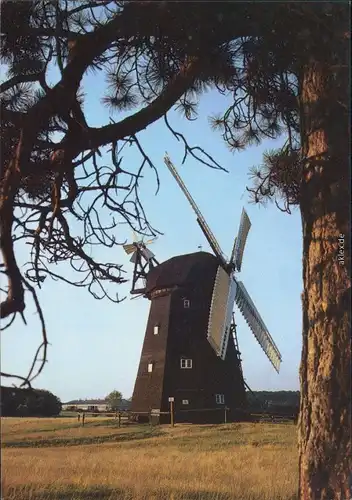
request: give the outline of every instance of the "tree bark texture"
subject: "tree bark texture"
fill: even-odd
[[[350,319],[350,194],[348,93],[348,61],[342,57],[338,68],[335,60],[318,62],[314,60],[303,69],[301,98],[302,112],[302,147],[307,159],[304,168],[300,205],[303,229],[303,343],[300,373],[301,395],[299,431],[299,500],[350,500],[351,454],[350,430],[351,426],[351,354]]]

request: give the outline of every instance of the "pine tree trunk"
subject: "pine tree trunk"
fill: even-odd
[[[350,500],[351,445],[350,440],[351,412],[350,279],[350,194],[348,97],[348,72],[345,68],[331,69],[336,62],[331,60],[329,65],[325,58],[322,63],[312,62],[303,71],[301,98],[303,110],[302,129],[303,151],[307,156],[302,187],[301,210],[303,230],[303,345],[300,372],[301,396],[299,430],[299,499],[304,500]]]

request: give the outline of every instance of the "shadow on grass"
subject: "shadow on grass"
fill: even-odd
[[[127,423],[123,421],[122,426],[119,427],[118,421],[119,420],[115,419],[105,420],[91,420],[85,421],[85,428],[100,427],[122,428],[129,427],[132,425],[136,428],[137,427],[141,427],[140,425]],[[26,434],[37,433],[54,432],[63,430],[74,429],[78,429],[82,428],[82,423],[76,421],[70,425],[58,425],[54,427],[40,428],[32,428],[21,430],[21,433]]]
[[[21,433],[26,434],[37,433],[54,432],[63,430],[67,430],[81,427],[80,423],[75,423],[71,425],[63,425],[54,427],[44,428],[32,428],[21,430]]]
[[[46,439],[18,441],[6,441],[2,443],[2,448],[32,448],[51,447],[74,446],[83,445],[100,444],[110,442],[124,442],[129,441],[142,440],[154,437],[159,437],[162,433],[162,431],[148,428],[148,430],[144,430],[139,432],[117,433],[101,436],[86,436],[70,438],[57,438],[45,440]]]
[[[149,491],[143,494],[142,492],[135,493],[118,488],[100,487],[92,487],[88,489],[81,489],[74,485],[71,485],[59,490],[45,491],[33,491],[30,487],[18,488],[7,488],[6,495],[7,500],[104,500],[181,500],[265,500],[260,493],[253,495],[253,494],[243,497],[235,496],[229,493],[222,493],[213,491],[203,490],[196,492],[183,492],[173,489],[153,491]],[[269,499],[272,500],[298,500],[298,496],[294,495],[289,497],[280,495]]]
[[[228,427],[204,426],[195,434],[176,435],[170,434],[164,428],[145,425],[127,429],[123,427],[107,435],[60,437],[55,437],[12,440],[3,440],[3,448],[31,448],[54,447],[88,445],[93,445],[107,443],[130,443],[130,448],[138,448],[142,446],[145,439],[164,436],[162,440],[153,441],[147,445],[151,447],[170,446],[181,451],[195,450],[205,452],[212,452],[220,450],[235,448],[239,446],[252,446],[256,447],[275,446],[281,447],[290,444],[295,437],[286,431],[282,432],[265,432],[252,435],[240,432],[240,428]],[[97,427],[94,422],[88,427]],[[110,423],[112,432],[115,426]],[[213,433],[213,427],[218,431]]]

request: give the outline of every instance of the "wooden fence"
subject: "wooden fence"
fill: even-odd
[[[118,428],[122,425],[140,423],[143,418],[150,426],[160,424],[160,416],[169,416],[166,423],[173,425],[176,423],[187,423],[186,414],[197,412],[201,419],[205,412],[219,412],[219,416],[214,423],[228,423],[228,413],[230,410],[227,406],[220,408],[196,409],[179,410],[174,411],[172,416],[170,411],[166,412],[153,411],[145,412],[132,412],[128,411],[114,412],[77,412],[75,416],[79,422],[81,422],[83,427],[88,421],[92,422],[98,417],[111,418],[117,420]],[[248,414],[244,420],[253,422],[264,423],[278,423],[297,422],[297,415],[290,415],[270,414],[271,413],[258,413]],[[193,418],[191,420],[197,420]]]

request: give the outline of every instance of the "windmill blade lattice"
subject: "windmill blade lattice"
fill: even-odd
[[[242,282],[237,282],[237,288],[235,301],[243,316],[261,347],[277,372],[279,372],[280,366],[282,359],[281,355],[274,341],[270,335],[267,328]]]
[[[241,268],[244,250],[249,230],[250,230],[251,224],[250,220],[244,208],[243,208],[241,216],[240,225],[237,237],[236,237],[233,249],[231,259],[231,263],[233,260],[236,270],[240,272]]]
[[[133,244],[126,244],[122,246],[124,247],[123,248],[126,253],[126,254],[130,254],[135,252],[136,250],[136,246]]]
[[[167,153],[166,153],[164,158],[164,162],[166,165],[186,197],[197,216],[197,221],[201,228],[209,243],[215,254],[218,258],[224,268],[228,265],[225,257],[215,237],[195,202],[193,198],[186,187],[184,183],[170,159]]]

